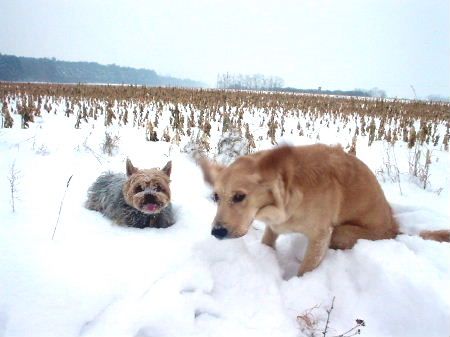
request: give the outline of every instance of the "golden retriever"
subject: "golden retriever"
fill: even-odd
[[[199,160],[205,181],[213,187],[213,197],[218,206],[216,215],[212,225],[212,235],[219,239],[240,237],[246,234],[253,220],[257,219],[267,223],[262,242],[273,247],[279,234],[295,232],[304,234],[308,239],[307,251],[298,271],[299,276],[316,268],[323,259],[328,248],[339,249],[352,248],[358,239],[378,240],[394,238],[399,232],[399,227],[393,217],[391,209],[375,176],[367,166],[355,156],[344,152],[340,146],[329,146],[321,144],[304,146],[284,146],[241,157],[227,167],[211,162],[204,158]],[[422,238],[443,241],[450,241],[450,231],[426,231],[421,233]]]

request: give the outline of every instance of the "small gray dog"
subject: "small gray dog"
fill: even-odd
[[[88,198],[85,205],[87,209],[98,211],[118,224],[132,227],[141,228],[151,227],[160,228],[165,228],[169,227],[175,223],[172,207],[170,202],[171,194],[170,187],[171,161],[168,162],[163,169],[145,169],[141,170],[133,166],[130,160],[127,158],[126,167],[126,174],[114,173],[106,173],[98,177],[88,191]]]

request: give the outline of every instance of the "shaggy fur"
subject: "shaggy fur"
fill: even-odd
[[[273,248],[279,234],[294,232],[302,233],[308,237],[308,247],[303,261],[298,271],[299,276],[316,268],[324,257],[328,248],[341,249],[351,249],[358,239],[376,240],[393,238],[399,234],[399,227],[393,217],[391,209],[375,176],[365,164],[353,155],[345,153],[340,146],[317,145],[292,147],[286,146],[253,154],[239,158],[228,167],[221,166],[204,159],[199,160],[205,179],[214,189],[214,199],[219,203],[213,225],[212,234],[218,238],[236,238],[245,235],[254,219],[267,223],[262,241]],[[421,233],[422,238],[445,241],[449,241],[450,231],[428,232]]]
[[[100,212],[118,224],[132,227],[141,228],[149,227],[164,228],[171,226],[175,222],[170,201],[171,196],[169,182],[171,170],[171,161],[161,170],[157,169],[139,170],[132,165],[131,161],[127,160],[127,175],[118,173],[106,173],[100,176],[89,189],[86,208]]]

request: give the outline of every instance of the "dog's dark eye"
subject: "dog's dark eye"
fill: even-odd
[[[219,197],[217,193],[213,193],[212,198],[214,202],[218,202],[219,201]]]
[[[155,187],[155,191],[157,192],[161,192],[162,190],[161,186],[160,185],[156,185]]]
[[[134,190],[135,193],[139,193],[143,191],[142,187],[138,185],[138,186],[135,187]]]
[[[234,203],[238,203],[243,201],[245,199],[246,195],[242,193],[237,193],[233,196],[232,200]]]

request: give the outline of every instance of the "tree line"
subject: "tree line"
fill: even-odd
[[[304,93],[307,94],[322,94],[344,96],[374,97],[381,98],[386,98],[386,94],[385,91],[377,88],[373,88],[369,90],[360,89],[348,90],[324,90],[320,87],[316,89],[302,89],[290,87],[283,87],[284,82],[282,78],[273,76],[266,76],[259,74],[250,75],[238,74],[231,74],[227,72],[227,73],[217,75],[217,88],[222,89],[249,90],[271,91],[282,92]]]
[[[224,73],[226,74],[218,74],[217,79],[217,88],[222,89],[230,89],[253,90],[271,90],[283,87],[283,81],[280,77],[266,76],[260,74],[248,75]]]
[[[72,62],[56,60],[55,58],[42,58],[20,57],[12,55],[5,55],[0,53],[0,80],[4,81],[25,82],[75,83],[98,83],[121,84],[129,84],[155,86],[203,87],[202,83],[188,79],[180,79],[172,77],[158,75],[154,70],[144,69],[139,69],[114,65],[103,65],[93,62]]]

